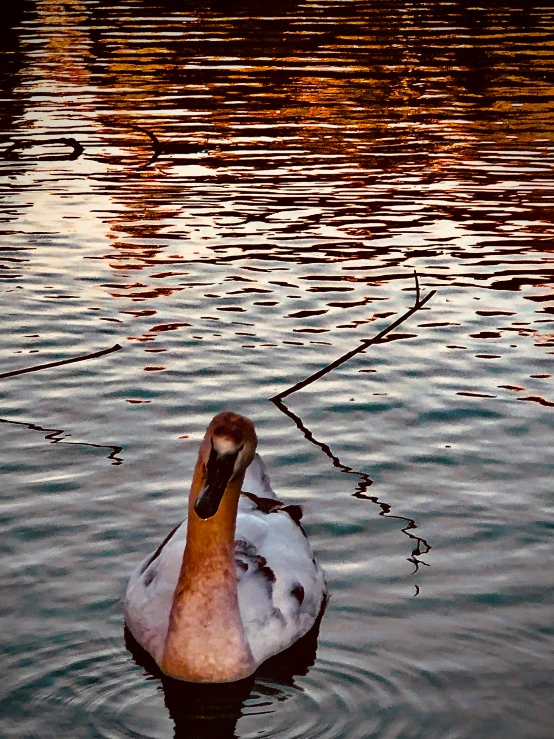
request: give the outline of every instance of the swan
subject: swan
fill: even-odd
[[[126,625],[136,640],[154,659],[164,674],[188,682],[219,683],[237,681],[249,676],[268,658],[287,649],[311,629],[325,604],[327,593],[324,577],[300,522],[302,514],[300,506],[283,504],[275,497],[263,459],[256,452],[257,439],[252,421],[236,413],[225,412],[215,416],[210,423],[201,444],[189,494],[188,519],[176,527],[155,551],[140,563],[132,574],[126,591],[124,607]]]

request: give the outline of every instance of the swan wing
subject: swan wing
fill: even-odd
[[[269,511],[264,501],[254,501],[249,497],[239,508],[235,541],[237,569],[239,606],[248,641],[256,663],[260,664],[271,656],[284,650],[307,632],[313,625],[322,607],[327,592],[322,571],[315,559],[310,545],[300,522],[300,507],[279,504]]]
[[[130,578],[126,592],[124,607],[125,621],[132,634],[142,647],[151,654],[159,664],[162,657],[174,593],[180,571],[186,540],[187,521],[186,520],[173,529],[158,549],[143,560],[135,569]]]

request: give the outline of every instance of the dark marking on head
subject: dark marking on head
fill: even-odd
[[[252,422],[248,419],[234,412],[224,412],[215,417],[212,421],[211,428],[212,437],[224,437],[231,440],[237,445],[241,443],[249,433],[253,434],[255,438]]]
[[[225,437],[232,440],[235,444],[239,444],[243,438],[244,434],[242,428],[235,424],[220,424],[213,429],[213,436]]]

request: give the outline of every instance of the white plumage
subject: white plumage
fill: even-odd
[[[246,674],[252,672],[267,659],[287,648],[310,630],[321,611],[326,595],[324,578],[300,522],[301,510],[298,506],[287,506],[279,502],[273,492],[265,464],[256,453],[247,469],[239,497],[234,538],[234,552],[238,605],[245,638],[253,660]],[[173,615],[172,608],[180,580],[187,533],[187,519],[172,532],[161,546],[138,566],[131,576],[125,598],[125,620],[133,636],[152,656],[163,667],[169,625]],[[237,676],[209,677],[187,677],[188,673],[174,675],[185,679],[215,682],[237,679],[244,676],[237,667]],[[202,609],[197,609],[195,616],[198,630],[204,629]],[[201,653],[195,662],[202,663],[204,658]]]

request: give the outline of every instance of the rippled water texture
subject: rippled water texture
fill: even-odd
[[[396,0],[320,0],[314,3],[133,0],[22,0],[5,3],[1,29],[0,374],[120,346],[121,350],[88,361],[1,378],[3,647],[0,734],[18,738],[228,737],[430,739],[550,739],[553,734],[552,470],[554,315],[554,135],[554,13],[547,3],[407,3]],[[130,570],[181,518],[199,440],[212,414],[228,407],[252,416],[279,496],[303,504],[306,527],[327,576],[331,597],[319,633],[291,663],[273,667],[236,695],[191,695],[163,682],[124,646],[121,598]],[[381,342],[275,406],[267,400],[379,332],[413,304],[415,268],[428,303]]]

